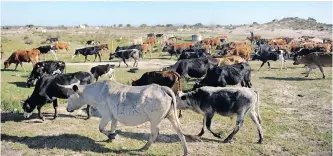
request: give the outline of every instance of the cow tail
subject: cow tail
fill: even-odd
[[[174,73],[176,77],[176,82],[178,82],[178,85],[179,91],[182,91],[181,82],[181,76],[176,72],[174,72]]]
[[[259,109],[259,103],[260,105],[259,100],[259,93],[257,91],[253,91],[255,92],[257,97],[256,106],[256,111],[259,123],[261,124],[261,120],[262,121],[260,116]]]
[[[181,128],[177,112],[176,104],[177,105],[176,101],[176,97],[173,91],[167,87],[163,87],[165,86],[162,87],[165,92],[170,96],[172,97],[172,102],[171,107],[169,111],[171,111],[171,109],[173,109],[175,116],[174,116],[178,127],[179,127],[182,134],[184,134]]]

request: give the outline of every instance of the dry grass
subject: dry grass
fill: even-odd
[[[332,95],[332,68],[325,68],[327,79],[321,79],[321,74],[318,69],[313,71],[308,78],[304,78],[302,66],[293,66],[291,61],[287,62],[288,70],[279,71],[280,62],[271,62],[273,69],[269,72],[266,64],[260,72],[255,71],[259,68],[260,62],[250,61],[252,69],[252,81],[253,87],[260,92],[260,110],[263,121],[264,141],[262,145],[255,144],[258,137],[256,127],[247,116],[244,125],[236,136],[235,141],[230,144],[223,144],[221,139],[215,138],[208,132],[203,136],[202,141],[197,141],[187,138],[190,155],[328,155],[332,155],[332,112],[331,107]],[[1,155],[8,155],[144,155],[178,155],[183,153],[180,142],[170,123],[166,120],[162,122],[158,138],[147,152],[138,152],[129,150],[141,148],[146,142],[150,133],[149,123],[134,127],[130,127],[118,124],[118,137],[112,142],[104,142],[107,138],[98,131],[99,118],[94,117],[89,120],[85,120],[85,113],[81,110],[71,113],[66,112],[65,107],[66,100],[60,100],[59,116],[56,120],[52,120],[53,112],[51,105],[46,105],[42,110],[47,120],[42,124],[35,113],[30,119],[24,119],[19,102],[32,93],[33,88],[25,88],[26,77],[29,73],[18,67],[19,71],[1,71],[1,146]],[[78,32],[67,30],[71,33],[66,34],[61,32],[44,33],[28,32],[16,35],[2,34],[2,44],[7,57],[14,50],[39,46],[40,41],[48,36],[61,36],[60,42],[70,42],[71,46],[70,52],[64,52],[59,56],[60,60],[75,62],[83,62],[83,57],[72,60],[68,59],[74,49],[82,46],[84,41],[93,37],[98,38],[102,33],[96,35],[88,34],[84,35]],[[168,58],[163,60],[146,60],[141,63],[142,70],[135,74],[127,72],[128,68],[116,68],[117,81],[129,84],[131,77],[140,77],[143,73],[154,69],[143,69],[149,67],[159,67],[163,64],[174,63],[168,60],[169,56],[159,56],[159,53],[155,53],[154,58]],[[198,134],[202,125],[202,116],[191,111],[184,111],[183,116],[180,120],[182,128],[186,134]],[[215,115],[213,123],[213,130],[224,134],[223,138],[232,131],[235,124],[235,118],[231,119]],[[81,71],[89,71],[90,65],[75,64],[77,65],[68,65],[67,72]],[[122,35],[106,32],[103,42],[107,42]],[[230,36],[230,41],[242,41],[247,34]],[[23,39],[25,35],[34,41],[32,45],[25,45]],[[126,33],[129,37],[133,34],[136,36],[146,34],[139,31]],[[182,84],[185,89],[192,88],[193,80],[188,84]],[[53,59],[52,54],[47,54],[46,59]],[[31,64],[24,64],[30,72]],[[180,34],[188,38],[190,33]],[[126,45],[128,41],[123,41],[118,43]],[[103,54],[103,61],[107,60],[107,56]],[[15,108],[20,112],[12,113]]]
[[[292,155],[331,155],[332,151],[331,136],[331,99],[331,76],[324,80],[320,79],[321,75],[317,69],[307,79],[301,73],[305,70],[300,66],[293,66],[288,62],[289,69],[280,71],[278,62],[272,63],[273,68],[270,72],[264,67],[260,72],[252,71],[252,79],[253,87],[259,91],[261,102],[260,110],[263,121],[264,135],[265,139],[263,145],[254,144],[258,137],[255,126],[247,116],[244,126],[236,136],[234,143],[228,144],[223,144],[220,139],[215,138],[207,132],[199,142],[187,138],[190,155]],[[131,149],[137,149],[144,145],[150,132],[149,123],[134,127],[129,127],[119,124],[119,135],[112,143],[103,141],[108,139],[98,131],[99,119],[94,117],[89,120],[84,120],[86,114],[81,110],[71,114],[65,111],[65,104],[60,104],[59,118],[51,121],[53,110],[50,105],[42,109],[48,119],[43,123],[33,115],[32,119],[24,120],[22,113],[13,113],[6,111],[2,111],[2,126],[1,139],[3,155],[98,155],[106,154],[111,155],[119,154],[124,155],[178,155],[182,153],[180,142],[168,121],[163,121],[160,130],[160,134],[157,140],[147,152],[125,151]],[[14,101],[11,103],[17,103],[31,93],[32,89],[16,87],[17,82],[24,82],[26,73],[6,71],[2,73],[2,101]],[[183,129],[187,134],[196,134],[200,131],[202,119],[200,115],[190,111],[184,111],[183,117],[180,121]],[[235,119],[226,118],[216,115],[214,119],[213,130],[224,132],[224,138],[230,132],[235,124]],[[129,83],[130,78],[140,76],[146,69],[137,74],[127,73],[126,69],[120,68],[116,72],[117,80],[123,83]],[[85,70],[87,66],[71,66],[66,70],[70,71]],[[251,67],[256,70],[259,68],[260,63],[250,61]],[[332,75],[331,69],[325,67],[326,75]],[[188,89],[191,85],[182,84]],[[304,96],[299,98],[298,93]]]

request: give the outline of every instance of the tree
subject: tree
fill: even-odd
[[[141,24],[140,27],[147,27],[147,24]]]
[[[203,27],[203,24],[201,23],[197,23],[192,26],[196,27]]]
[[[28,24],[30,25],[26,25],[26,27],[31,28],[35,26],[32,24]]]
[[[166,24],[166,27],[173,27],[173,25],[171,24]]]
[[[114,24],[113,27],[116,27],[116,24]]]
[[[131,27],[131,24],[127,24],[126,27]]]
[[[188,25],[185,24],[181,27],[184,28],[188,28]]]
[[[123,25],[122,24],[118,24],[118,27],[123,27]]]

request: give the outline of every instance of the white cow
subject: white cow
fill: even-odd
[[[67,88],[72,88],[76,93],[71,95],[68,99],[67,111],[72,112],[78,109],[88,103],[92,106],[95,107],[101,116],[101,121],[99,127],[100,132],[106,135],[110,139],[114,139],[116,135],[115,132],[117,124],[117,121],[129,126],[134,126],[142,124],[149,121],[151,126],[151,134],[148,141],[145,146],[139,150],[147,150],[151,144],[155,141],[159,132],[159,126],[162,120],[166,118],[170,121],[173,127],[176,131],[181,141],[184,151],[184,155],[187,155],[187,144],[184,136],[181,130],[176,110],[176,100],[175,95],[171,89],[167,87],[154,84],[143,86],[131,86],[108,80],[100,81],[93,84],[87,85],[77,85],[75,84],[67,86],[57,85]],[[109,121],[111,121],[111,133],[104,130]]]
[[[139,44],[143,44],[143,40],[142,37],[138,37],[140,38],[136,38],[132,40],[132,44],[135,45]]]

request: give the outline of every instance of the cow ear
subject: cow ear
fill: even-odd
[[[71,88],[76,92],[78,91],[78,87],[79,86],[75,85]]]

